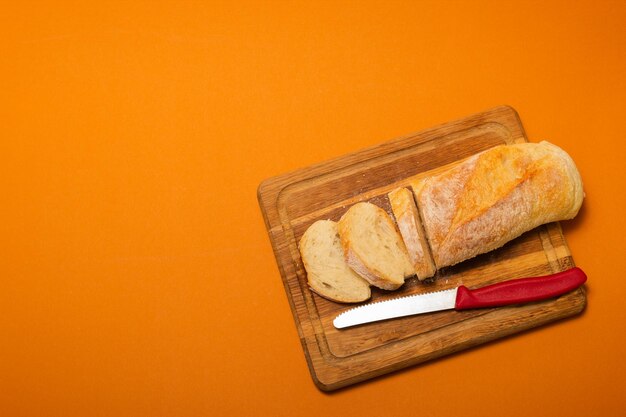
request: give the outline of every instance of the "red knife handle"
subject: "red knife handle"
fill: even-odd
[[[501,306],[506,305],[531,302],[555,297],[573,290],[581,286],[587,278],[584,272],[576,267],[565,271],[545,276],[516,279],[502,282],[471,290],[461,284],[458,288],[455,304],[455,309],[460,310],[476,308]]]

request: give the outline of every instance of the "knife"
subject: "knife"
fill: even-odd
[[[333,322],[334,326],[339,329],[366,323],[413,315],[450,309],[461,310],[519,304],[542,300],[556,297],[574,290],[584,284],[587,278],[584,272],[579,268],[575,267],[568,270],[545,276],[514,279],[474,289],[469,289],[462,285],[455,288],[429,293],[407,296],[389,300],[371,303],[348,310],[338,315]]]

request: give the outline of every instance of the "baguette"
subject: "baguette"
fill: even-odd
[[[369,299],[371,295],[370,285],[367,281],[350,269],[345,260],[343,251],[338,234],[337,224],[329,220],[319,220],[312,224],[306,231],[299,242],[299,246],[304,266],[307,272],[307,279],[309,287],[315,292],[321,296],[334,301],[350,303],[359,302]]]
[[[547,142],[497,146],[467,159],[458,165],[440,174],[421,180],[414,180],[411,184],[436,267],[440,268],[452,265],[500,247],[525,232],[545,223],[573,218],[578,212],[583,200],[583,191],[581,178],[572,159],[563,150]]]
[[[391,217],[382,209],[373,204],[365,202],[360,202],[349,208],[338,223],[340,239],[348,265],[371,284],[384,290],[395,290],[403,284],[406,278],[415,274],[405,246],[399,233]]]
[[[401,235],[406,247],[415,272],[419,280],[430,278],[435,274],[436,270],[425,236],[414,199],[412,192],[406,188],[398,188],[387,194]]]

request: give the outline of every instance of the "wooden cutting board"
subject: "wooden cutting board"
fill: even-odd
[[[355,306],[326,300],[309,290],[297,243],[308,226],[318,219],[338,220],[348,207],[359,201],[370,201],[391,212],[386,193],[398,186],[406,186],[412,177],[424,175],[496,145],[528,141],[517,113],[511,107],[504,106],[416,133],[338,158],[266,180],[258,187],[258,198],[310,371],[316,385],[323,390],[332,390],[471,347],[581,312],[587,302],[583,288],[555,299],[523,305],[460,312],[445,311],[375,323],[339,330],[334,328],[332,321],[336,315]],[[410,279],[397,291],[389,292],[372,288],[372,301],[451,288],[463,284],[471,288],[520,277],[546,275],[573,267],[574,263],[558,223],[552,223],[528,232],[500,249],[438,272],[433,283],[421,283],[415,278]]]

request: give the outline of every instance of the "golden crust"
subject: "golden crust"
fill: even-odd
[[[447,171],[414,184],[414,190],[435,263],[438,268],[451,265],[497,248],[525,232],[545,223],[573,218],[577,214],[583,199],[582,182],[573,161],[563,150],[547,142],[497,146],[472,157]]]

